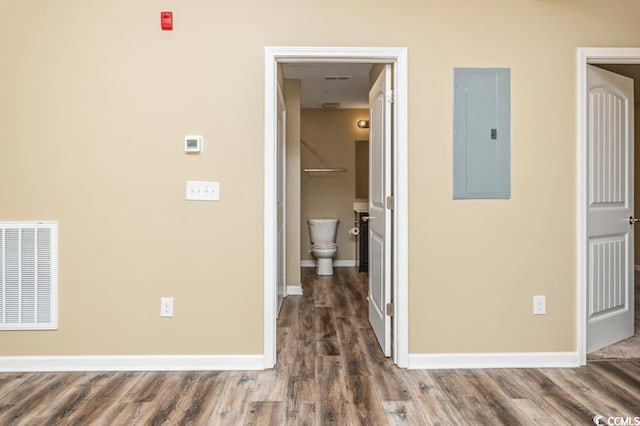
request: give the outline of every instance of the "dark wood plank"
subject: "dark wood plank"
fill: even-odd
[[[369,366],[367,353],[363,348],[361,343],[362,339],[362,332],[361,327],[354,327],[351,318],[341,317],[335,319],[336,325],[336,329],[343,359],[345,371],[345,375],[371,375],[371,370]]]
[[[315,277],[313,281],[314,293],[314,302],[315,306],[320,307],[331,307],[332,303],[331,286],[332,282],[330,277],[324,276],[320,277]]]
[[[39,386],[32,389],[32,393],[25,395],[22,391],[23,398],[21,401],[11,398],[15,405],[4,413],[0,420],[0,424],[15,424],[27,417],[37,416],[51,407],[57,405],[56,401],[67,396],[72,390],[72,384],[78,377],[80,373],[53,373],[45,376],[46,380]]]
[[[568,424],[568,421],[563,418],[561,412],[544,398],[545,392],[527,378],[525,369],[496,369],[494,370],[485,370],[484,373],[491,377],[504,394],[508,398],[513,402],[515,409],[519,411],[521,416],[527,419],[533,420],[540,417],[542,412],[548,419],[549,424]]]
[[[345,389],[342,372],[341,358],[337,356],[318,356],[316,360],[316,394],[317,398],[316,413],[316,424],[329,425],[343,424],[345,419],[347,418]]]
[[[415,425],[436,424],[439,423],[431,423],[425,420],[421,412],[421,408],[412,401],[386,401],[383,403],[384,407],[384,421],[380,421],[372,424],[404,425],[411,426]],[[442,424],[448,424],[446,422]]]
[[[256,402],[251,402],[249,408],[244,424],[248,426],[261,426],[263,425],[276,426],[284,424],[285,421],[284,402],[270,402],[258,401]]]
[[[55,422],[74,424],[90,424],[95,422],[100,418],[107,418],[113,415],[117,408],[117,403],[137,380],[141,377],[143,373],[129,372],[105,373],[95,375],[85,383],[76,385],[77,389],[73,397],[65,405],[61,405],[57,410],[43,415],[41,419]]]
[[[240,424],[246,418],[250,406],[252,405],[251,398],[252,393],[256,390],[256,372],[225,372],[225,384],[220,394],[210,396],[215,398],[216,403],[206,424],[217,425],[233,425]],[[262,401],[259,403],[270,404],[270,402]]]
[[[593,412],[579,402],[541,371],[532,369],[525,369],[522,374],[528,378],[528,382],[531,387],[539,389],[542,395],[544,400],[554,407],[562,416],[572,423],[582,423],[593,419]]]
[[[511,402],[516,410],[520,413],[521,418],[525,419],[521,424],[534,425],[549,425],[568,426],[572,424],[561,416],[555,409],[546,410],[540,405],[530,399],[512,399]]]
[[[156,407],[156,403],[150,402],[126,402],[119,404],[119,410],[116,415],[110,418],[109,421],[101,421],[97,424],[108,426],[106,425],[134,425],[151,424],[150,419],[153,414]]]
[[[171,374],[170,385],[160,390],[159,399],[165,402],[162,404],[157,404],[151,417],[151,424],[156,425],[169,424],[169,419],[171,418],[184,395],[189,393],[192,388],[197,382],[197,374],[190,372],[180,372]]]
[[[453,423],[459,423],[463,420],[457,417],[459,413],[452,408],[447,396],[437,384],[433,376],[431,371],[416,371],[404,370],[403,375],[408,385],[412,400],[416,401],[416,405],[420,408],[420,413],[423,418],[425,424],[441,424],[445,419]]]
[[[171,418],[172,424],[179,425],[194,425],[205,424],[217,401],[213,396],[220,393],[227,377],[219,372],[201,372],[196,383],[192,386],[190,391],[181,400]]]
[[[290,327],[294,324],[297,319],[297,313],[298,303],[302,298],[302,296],[288,296],[287,299],[288,303],[283,303],[279,312],[277,321],[278,323],[278,327]]]
[[[410,399],[410,393],[402,375],[397,373],[401,370],[392,363],[390,359],[386,359],[373,332],[370,328],[368,329],[361,329],[360,339],[367,352],[369,365],[371,366],[373,376],[376,381],[376,387],[380,393],[383,401],[400,401]]]
[[[464,380],[469,388],[470,392],[476,395],[481,407],[489,407],[490,418],[495,422],[503,424],[518,424],[522,423],[523,419],[519,417],[519,413],[494,381],[483,372],[478,372],[471,370],[461,370],[460,375]]]
[[[295,345],[289,351],[293,358],[289,360],[282,360],[290,365],[289,374],[296,377],[306,377],[311,378],[315,377],[316,337],[314,328],[315,326],[315,305],[313,301],[314,287],[311,283],[305,286],[304,295],[298,306],[298,321],[292,326],[292,345]],[[285,303],[289,302],[287,297]],[[280,359],[277,363],[280,364]]]
[[[361,376],[351,375],[344,378],[346,387],[346,394],[350,403],[348,407],[354,420],[353,424],[366,425],[370,425],[385,424],[384,418],[380,414],[385,411],[381,400],[375,389],[375,385],[373,379],[369,376]]]
[[[323,307],[315,307],[315,326],[314,326],[316,337],[316,355],[326,355],[331,356],[336,355],[340,355],[340,350],[338,345],[337,334],[331,308]]]
[[[257,377],[255,390],[251,399],[253,401],[285,401],[287,396],[287,390],[289,378],[289,373],[281,372],[276,369],[273,369],[264,371]]]
[[[158,394],[163,387],[165,387],[166,383],[169,379],[170,375],[152,373],[152,371],[144,374],[137,382],[127,393],[123,398],[123,402],[135,402],[139,403],[144,402],[150,402],[156,399]]]
[[[286,414],[287,422],[298,425],[313,424],[315,420],[316,412],[316,394],[315,379],[308,377],[300,377],[290,376],[288,384],[286,407]]]
[[[349,317],[354,316],[354,309],[358,307],[349,299],[349,295],[347,289],[351,285],[345,280],[349,277],[341,273],[336,273],[329,287],[332,301],[331,304],[333,314],[337,317]]]

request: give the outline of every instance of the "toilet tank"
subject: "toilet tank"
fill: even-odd
[[[328,242],[335,243],[336,241],[337,231],[339,219],[335,218],[309,218],[307,221],[309,229],[310,240],[312,244],[322,242]]]

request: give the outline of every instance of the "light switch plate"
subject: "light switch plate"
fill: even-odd
[[[187,181],[186,186],[186,200],[203,201],[219,201],[220,186],[219,182],[203,181]]]

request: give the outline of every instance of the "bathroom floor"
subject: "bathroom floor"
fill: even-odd
[[[640,358],[640,272],[636,270],[635,275],[635,335],[630,338],[588,354],[587,360],[618,359],[629,359]]]

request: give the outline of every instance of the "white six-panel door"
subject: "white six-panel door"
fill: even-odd
[[[588,245],[587,314],[587,353],[632,336],[634,332],[634,286],[633,225],[630,220],[634,215],[633,178],[633,119],[633,80],[611,72],[589,65],[587,78],[588,88],[588,189],[587,223]]]
[[[391,302],[391,272],[390,268],[391,254],[390,242],[391,216],[387,210],[386,199],[391,193],[391,66],[387,64],[369,92],[370,118],[370,159],[369,226],[369,321],[386,357],[391,355],[391,325],[390,318],[386,313],[386,305]]]

